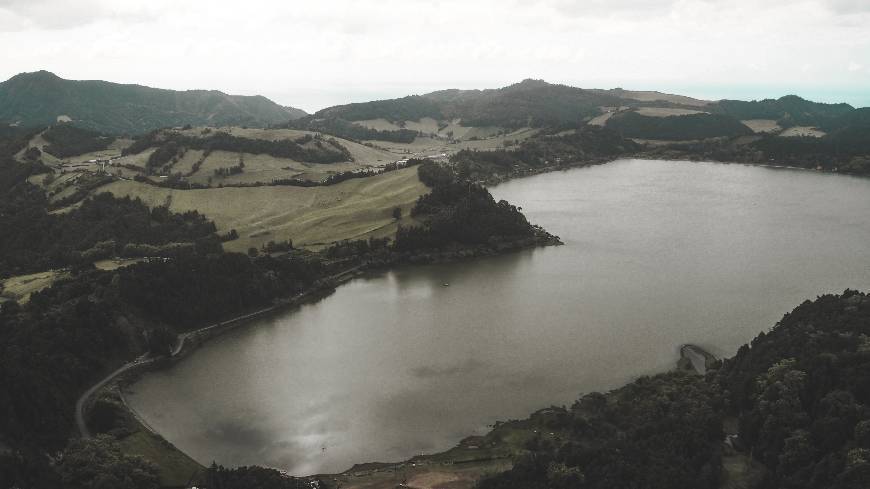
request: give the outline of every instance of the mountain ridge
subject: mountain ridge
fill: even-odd
[[[45,125],[60,121],[69,121],[81,127],[111,134],[139,134],[161,127],[185,125],[246,125],[263,127],[305,116],[304,111],[290,107],[284,107],[261,95],[250,96],[232,95],[216,90],[190,90],[180,91],[150,87],[137,84],[122,84],[99,80],[68,80],[48,71],[21,73],[0,84],[0,120],[25,126]]]

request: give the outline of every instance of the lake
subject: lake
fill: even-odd
[[[522,418],[541,407],[569,404],[582,393],[614,388],[636,377],[673,368],[680,344],[693,342],[720,356],[729,356],[804,300],[847,288],[870,289],[870,179],[795,170],[727,164],[633,160],[518,179],[492,188],[493,195],[522,207],[529,220],[562,237],[565,245],[446,265],[407,267],[348,282],[324,300],[266,319],[213,340],[174,368],[149,374],[131,387],[127,402],[167,439],[203,464],[274,466],[298,475],[348,470],[354,463],[401,460],[450,448],[465,436],[484,433],[495,420]]]

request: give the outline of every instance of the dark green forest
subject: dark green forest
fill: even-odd
[[[59,158],[65,158],[73,156],[106,149],[114,140],[114,137],[106,136],[94,131],[79,128],[70,124],[57,124],[52,126],[43,134],[43,138],[51,144],[44,147],[44,151]]]
[[[452,243],[467,245],[488,244],[531,237],[535,235],[535,229],[516,207],[503,200],[496,202],[487,189],[480,185],[457,179],[452,171],[428,160],[417,167],[420,180],[430,188],[431,192],[420,197],[412,210],[412,216],[425,220],[424,226],[402,227],[398,230],[393,248],[397,251],[408,251],[431,248],[439,248]]]
[[[408,120],[418,120],[425,117],[430,117],[436,119],[441,119],[443,115],[440,105],[422,96],[408,96],[402,98],[351,104],[327,108],[315,113],[312,118],[339,118],[349,121],[369,120],[382,118],[392,122],[400,122]]]
[[[719,137],[729,137],[753,134],[752,130],[733,118],[725,115],[709,114],[695,114],[666,117],[657,117],[643,116],[636,112],[628,112],[612,116],[607,122],[607,127],[613,129],[626,137],[645,139],[676,140],[689,140]]]
[[[41,191],[22,180],[32,172],[36,165],[6,161],[0,164],[0,228],[16,231],[0,234],[0,277],[30,273],[43,270],[87,263],[97,260],[121,255],[123,250],[131,244],[151,245],[153,250],[159,254],[162,246],[171,244],[188,243],[198,246],[201,251],[213,251],[221,249],[213,224],[194,211],[183,214],[173,214],[164,207],[149,208],[140,201],[126,197],[118,199],[107,193],[88,198],[78,207],[64,214],[49,214],[47,198]]]
[[[712,105],[712,109],[717,113],[727,115],[739,120],[754,119],[774,119],[781,127],[804,126],[815,126],[822,127],[827,126],[830,122],[848,114],[855,109],[846,103],[834,104],[828,104],[809,101],[795,95],[788,95],[777,99],[766,99],[759,101],[722,100]]]

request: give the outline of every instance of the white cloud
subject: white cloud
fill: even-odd
[[[585,86],[647,88],[749,84],[799,88],[810,82],[820,85],[855,85],[866,81],[866,71],[843,71],[852,61],[870,59],[870,29],[866,29],[864,3],[845,0],[601,0],[323,0],[311,2],[213,0],[196,2],[113,0],[0,0],[0,45],[3,50],[0,79],[22,71],[48,69],[68,78],[103,79],[179,89],[213,88],[235,93],[261,93],[278,101],[310,110],[330,104],[415,93],[450,87],[477,88],[501,86],[530,76]]]

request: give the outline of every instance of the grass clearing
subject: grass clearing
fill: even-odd
[[[814,127],[804,126],[796,126],[786,129],[780,133],[780,136],[785,137],[814,137],[818,138],[822,137],[826,135],[826,133]]]
[[[160,482],[163,486],[178,487],[187,487],[188,482],[204,469],[201,465],[157,435],[153,434],[140,426],[138,430],[120,440],[119,444],[124,454],[141,456],[157,465]]]
[[[94,262],[94,266],[98,269],[106,271],[111,271],[145,261],[145,258],[114,258],[112,259],[105,259]]]
[[[177,163],[173,164],[171,168],[172,173],[180,173],[184,175],[188,174],[192,172],[196,163],[202,158],[204,151],[195,149],[187,149]]]
[[[10,277],[2,281],[2,296],[8,299],[24,303],[29,302],[30,295],[51,286],[55,281],[67,275],[67,272],[63,270],[52,270],[48,271]]]
[[[215,170],[219,168],[228,168],[239,164],[239,153],[223,151],[214,151],[207,157],[198,171],[187,179],[191,182],[216,187],[220,185],[231,185],[257,183],[270,183],[277,179],[286,179],[295,178],[314,181],[322,181],[332,174],[359,169],[364,166],[356,162],[348,162],[325,164],[303,163],[291,159],[279,158],[264,154],[255,154],[243,153],[244,169],[242,173],[221,177],[214,174]]]
[[[607,112],[597,116],[588,121],[587,125],[600,126],[605,126],[607,122],[616,112],[610,111],[612,112]]]
[[[459,119],[447,121],[441,121],[428,117],[424,117],[417,121],[404,121],[400,124],[383,119],[374,119],[358,121],[354,121],[355,124],[371,129],[387,131],[395,131],[403,128],[420,132],[424,137],[429,138],[433,135],[439,138],[462,140],[468,140],[472,138],[487,138],[492,137],[503,131],[503,128],[495,126],[462,126]],[[385,143],[389,145],[398,143]]]
[[[228,133],[234,136],[255,139],[276,141],[286,139],[295,140],[307,135],[314,136],[317,132],[291,129],[266,129],[233,127],[216,129],[198,127],[193,129],[175,131],[181,134],[192,137],[207,137],[218,131]],[[370,165],[375,166],[397,160],[394,155],[385,150],[371,147],[349,140],[324,134],[324,138],[333,138],[348,149],[355,162],[360,166]],[[209,129],[209,133],[203,134],[204,129]]]
[[[401,207],[403,216],[408,216],[417,198],[429,190],[417,178],[417,169],[412,167],[372,177],[350,180],[334,185],[323,187],[270,186],[238,188],[228,187],[197,190],[177,190],[157,187],[132,181],[117,181],[100,188],[99,191],[108,191],[119,197],[126,196],[141,198],[148,206],[162,205],[168,201],[173,212],[197,210],[213,221],[221,234],[235,228],[241,238],[223,244],[228,251],[244,251],[251,247],[259,247],[271,240],[278,241],[292,239],[296,246],[319,247],[339,240],[389,235],[394,233],[399,223],[392,218],[392,208]],[[400,221],[407,226],[413,222],[409,216]]]
[[[401,129],[401,127],[394,123],[382,118],[377,119],[364,120],[356,121],[352,121],[356,124],[370,129],[385,131],[393,131]]]
[[[756,133],[779,133],[782,129],[775,120],[767,119],[749,119],[740,121]]]
[[[708,105],[711,101],[696,99],[691,97],[664,93],[656,91],[635,91],[629,90],[615,89],[613,90],[601,90],[605,93],[612,92],[617,92],[615,95],[642,102],[649,102],[662,101],[681,105],[701,107]]]

